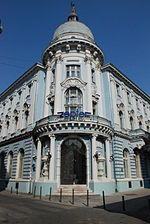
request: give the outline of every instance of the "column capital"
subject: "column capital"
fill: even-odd
[[[85,55],[85,60],[86,64],[91,64],[92,60],[91,56],[87,55]]]
[[[39,136],[36,140],[36,142],[40,141],[41,143],[41,138]]]
[[[99,71],[101,71],[101,66],[99,62],[97,62],[95,67],[97,71],[101,72]]]
[[[111,74],[110,76],[110,82],[113,82],[115,85],[115,79]]]
[[[49,57],[46,64],[46,69],[49,70],[51,70],[51,63]]]
[[[53,134],[49,134],[48,137],[51,138],[55,138],[55,135]]]
[[[95,137],[95,138],[98,137],[98,134],[94,133],[92,134],[92,138]]]

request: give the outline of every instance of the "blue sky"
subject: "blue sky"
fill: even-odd
[[[111,62],[113,64],[150,96],[150,11],[150,0],[80,0],[75,0],[76,10],[80,21],[86,24],[92,31],[96,42],[103,51],[105,56],[105,63]],[[57,26],[66,21],[68,16],[71,11],[70,0],[25,0],[0,0],[0,17],[2,21],[3,28],[3,32],[0,36],[0,93],[35,63],[38,61],[41,62],[42,53],[48,45]]]

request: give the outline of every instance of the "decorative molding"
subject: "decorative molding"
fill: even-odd
[[[61,85],[63,88],[65,90],[71,87],[76,87],[83,90],[87,83],[80,79],[76,77],[72,77],[65,79],[61,84]]]

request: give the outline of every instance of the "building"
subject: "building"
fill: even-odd
[[[85,25],[78,21],[74,5],[72,5],[72,11],[68,18],[68,21],[61,25],[57,28],[50,43],[43,53],[42,60],[42,64],[37,63],[27,71],[0,95],[0,183],[1,189],[5,188],[14,190],[18,188],[19,192],[31,193],[36,185],[36,194],[39,194],[41,185],[43,195],[48,194],[51,186],[53,192],[57,192],[62,187],[66,188],[80,186],[82,191],[88,189],[92,192],[97,193],[101,193],[103,189],[107,195],[118,191],[123,191],[145,187],[150,187],[150,139],[149,135],[150,127],[150,97],[130,80],[112,64],[104,64],[104,55],[102,51],[96,44],[91,30]]]

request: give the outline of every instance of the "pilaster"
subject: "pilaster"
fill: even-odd
[[[41,141],[38,137],[37,142],[37,153],[36,168],[36,180],[39,180],[40,176],[41,166],[41,149],[42,151],[41,147],[42,147]]]

